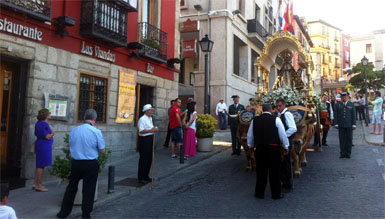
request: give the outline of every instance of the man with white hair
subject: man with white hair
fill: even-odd
[[[145,184],[145,181],[150,182],[153,180],[148,176],[151,166],[152,162],[153,144],[153,135],[158,132],[158,128],[153,125],[152,119],[153,109],[151,104],[146,104],[143,108],[144,115],[139,119],[138,123],[139,137],[138,144],[138,148],[140,156],[138,166],[138,182],[141,184]]]
[[[220,102],[217,104],[216,109],[216,116],[219,117],[219,126],[221,130],[226,130],[227,122],[226,124],[226,120],[227,106],[225,102],[224,104],[224,99],[222,98],[220,98]]]

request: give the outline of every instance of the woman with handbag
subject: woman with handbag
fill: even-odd
[[[195,137],[196,129],[196,120],[197,116],[196,107],[196,102],[191,102],[187,104],[187,116],[184,117],[184,126],[185,126],[183,142],[185,149],[185,157],[186,159],[190,157],[196,156],[196,135]]]
[[[38,121],[35,125],[35,136],[38,138],[35,142],[36,164],[34,185],[32,187],[34,190],[42,192],[47,192],[48,190],[42,185],[42,181],[44,168],[52,164],[52,146],[54,138],[55,132],[48,123],[48,121],[51,117],[49,110],[44,108],[44,109],[39,110],[37,117]]]

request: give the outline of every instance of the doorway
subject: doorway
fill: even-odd
[[[24,113],[24,107],[28,66],[28,62],[5,57],[1,56],[0,73],[0,137],[1,181],[4,182],[8,182],[11,189],[22,187],[25,185],[25,180],[20,178],[21,174],[22,140]]]
[[[151,104],[153,107],[154,93],[154,88],[152,87],[141,84],[137,84],[136,89],[136,101],[135,116],[136,114],[135,121],[135,127],[139,119],[144,113],[142,112],[143,106],[147,104]]]

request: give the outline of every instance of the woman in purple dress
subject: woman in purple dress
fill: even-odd
[[[37,117],[38,121],[35,125],[35,135],[37,139],[35,143],[36,161],[35,178],[33,189],[37,191],[45,192],[49,190],[42,185],[42,182],[44,167],[52,165],[52,151],[53,137],[55,133],[48,124],[48,120],[51,118],[51,114],[48,109],[43,108],[39,111]]]

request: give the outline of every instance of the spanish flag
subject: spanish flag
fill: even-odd
[[[291,7],[289,7],[289,1],[288,1],[286,9],[284,15],[285,23],[284,30],[285,30],[292,33],[294,36],[293,19],[293,4],[291,1]]]

